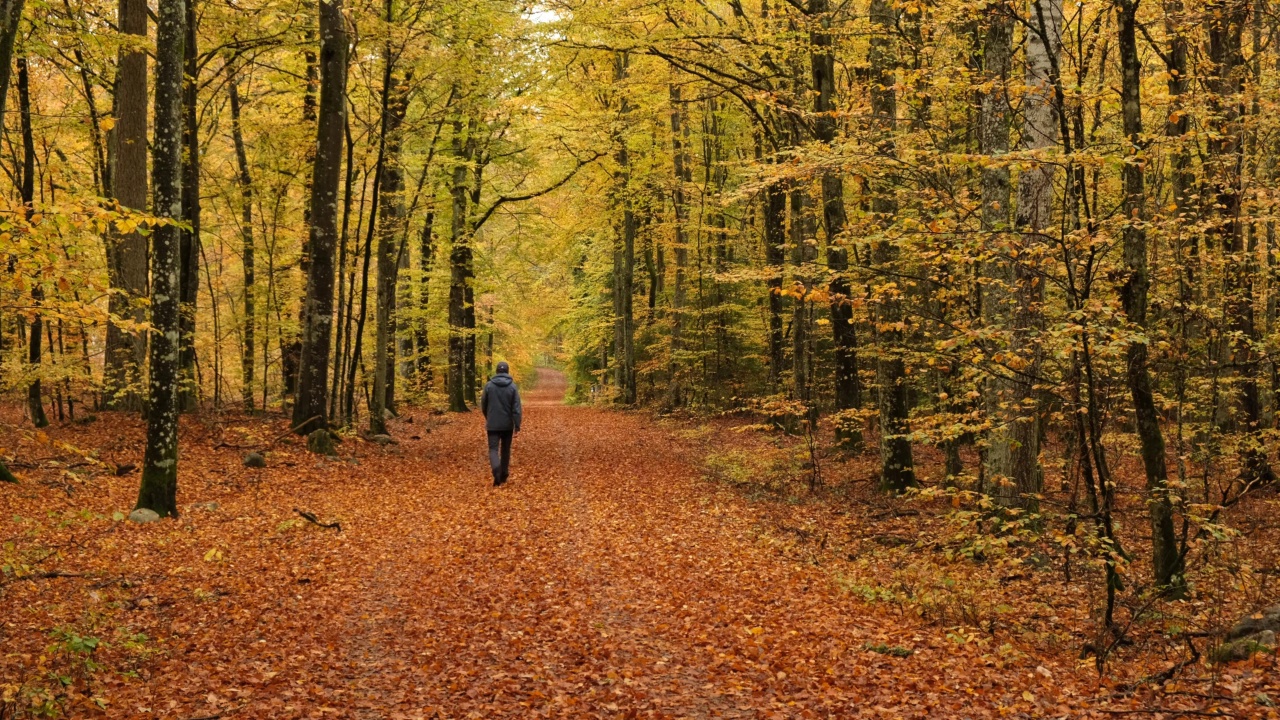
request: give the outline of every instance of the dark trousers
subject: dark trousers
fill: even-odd
[[[502,431],[496,432],[490,431],[488,437],[489,457],[495,485],[505,484],[509,473],[510,455],[513,433],[512,431]]]

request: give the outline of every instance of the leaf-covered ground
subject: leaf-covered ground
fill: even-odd
[[[392,423],[399,444],[386,447],[348,438],[338,460],[320,460],[281,436],[284,421],[203,417],[184,420],[179,519],[144,525],[117,520],[131,508],[138,479],[110,471],[141,456],[142,426],[134,419],[114,414],[23,440],[22,485],[0,487],[6,574],[0,587],[0,715],[30,713],[40,702],[69,716],[204,718],[873,717],[877,718],[1104,717],[1152,708],[1150,693],[1118,695],[1076,660],[1073,647],[1052,653],[1013,641],[971,642],[936,624],[851,593],[832,569],[781,548],[766,527],[765,511],[729,486],[704,480],[705,448],[726,438],[675,432],[640,415],[562,406],[563,381],[548,373],[527,400],[525,430],[516,440],[511,484],[495,490],[488,476],[480,417],[419,415]],[[1226,680],[1249,687],[1248,697],[1183,698],[1180,706],[1232,717],[1276,717],[1256,692],[1277,669],[1272,655],[1235,668]],[[267,469],[243,468],[242,454],[266,446]],[[341,526],[340,532],[305,521],[295,508]]]

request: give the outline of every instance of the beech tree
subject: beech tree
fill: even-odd
[[[306,307],[297,398],[293,413],[293,424],[296,432],[304,433],[328,426],[327,386],[334,303],[334,252],[338,238],[338,194],[342,157],[346,102],[346,65],[347,43],[341,0],[319,1],[321,84],[315,157],[310,204],[309,266],[306,287]]]
[[[115,88],[115,122],[111,134],[112,197],[124,208],[146,213],[148,197],[147,138],[147,54],[135,38],[133,44],[121,48]],[[148,293],[148,244],[146,236],[136,230],[137,222],[132,222],[107,238],[108,269],[112,290],[110,311],[113,316],[141,324],[147,319],[142,301]],[[141,407],[138,388],[146,360],[147,338],[142,331],[125,329],[113,322],[107,329],[104,379],[107,406],[138,411]],[[119,20],[121,33],[146,39],[149,12],[144,0],[119,0]]]
[[[153,234],[150,359],[147,404],[147,441],[137,507],[153,510],[162,517],[177,514],[176,494],[178,473],[179,387],[181,364],[180,312],[181,246],[183,147],[183,68],[186,13],[184,0],[161,0],[158,8],[157,23],[154,128],[152,169],[153,203],[158,223]]]

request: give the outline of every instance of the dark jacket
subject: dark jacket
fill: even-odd
[[[522,417],[522,407],[518,389],[510,375],[498,373],[487,383],[482,394],[480,405],[486,420],[487,432],[504,432],[509,431],[520,432]]]

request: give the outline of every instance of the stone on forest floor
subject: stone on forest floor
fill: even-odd
[[[307,448],[311,453],[332,457],[337,455],[335,442],[332,433],[327,429],[322,428],[314,431],[308,435],[307,442]]]
[[[145,508],[137,508],[129,514],[128,519],[133,522],[143,524],[158,521],[161,516],[153,510]]]
[[[262,454],[255,452],[250,452],[244,456],[243,463],[245,467],[254,468],[266,468],[266,463],[265,459]]]
[[[1277,648],[1277,635],[1280,631],[1280,604],[1244,618],[1237,622],[1227,634],[1224,643],[1213,650],[1213,659],[1218,662],[1228,662],[1246,659],[1259,652],[1275,652]]]
[[[383,446],[389,445],[398,444],[396,440],[390,436],[385,434],[375,434],[368,438],[370,441]]]

